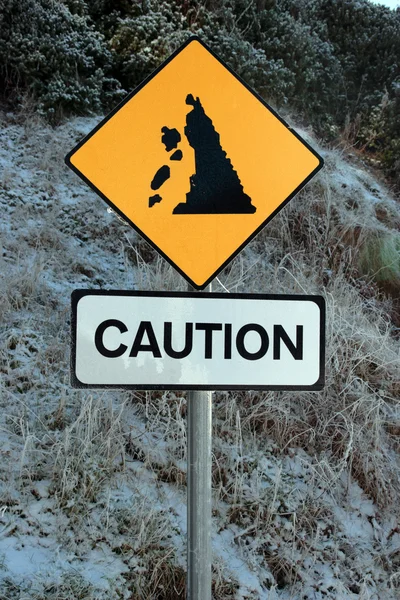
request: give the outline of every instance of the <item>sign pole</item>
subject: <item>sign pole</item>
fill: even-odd
[[[212,509],[211,486],[211,473],[212,407],[212,392],[206,391],[189,391],[187,395],[187,600],[211,600],[211,585],[212,581],[211,564],[212,555],[211,542],[211,519]],[[188,291],[193,291],[193,287],[189,285]],[[206,290],[211,292],[211,283]]]
[[[323,166],[323,159],[198,37],[191,37],[133,91],[66,155],[66,164],[164,257],[179,273],[202,288],[221,271],[293,196],[298,193]],[[208,391],[188,391],[192,388],[237,389],[314,390],[324,388],[325,308],[323,297],[262,295],[247,294],[244,305],[239,294],[211,294],[204,297],[176,292],[169,296],[174,302],[166,302],[167,293],[90,290],[74,290],[72,297],[72,329],[71,382],[76,388],[181,389],[187,392],[187,600],[211,600],[211,454],[212,394]],[[192,162],[193,151],[195,171],[189,178],[189,192],[176,168],[180,160]],[[185,324],[184,350],[174,350],[172,339],[182,333],[182,314],[193,315],[193,322]],[[237,136],[229,135],[233,123],[237,124]],[[212,355],[213,340],[220,350]],[[195,360],[202,377],[191,366]],[[250,301],[251,313],[243,306]],[[289,172],[290,178],[275,175]],[[155,123],[149,132],[148,120]],[[289,301],[296,312],[288,311]],[[205,333],[193,336],[194,329]],[[194,150],[187,154],[188,143]]]

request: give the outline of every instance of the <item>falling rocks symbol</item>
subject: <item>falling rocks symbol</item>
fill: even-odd
[[[161,140],[165,147],[167,152],[171,151],[171,150],[176,148],[181,140],[181,136],[177,129],[170,129],[164,125],[161,130],[163,134]]]
[[[173,210],[173,215],[186,214],[254,214],[257,208],[251,203],[251,199],[244,191],[239,177],[226,153],[221,147],[219,134],[215,129],[211,119],[205,112],[199,97],[195,99],[191,93],[186,96],[186,104],[194,107],[187,115],[184,132],[190,145],[194,150],[195,158],[195,172],[190,178],[190,190],[186,196],[186,202],[179,203]],[[163,134],[161,140],[167,151],[177,148],[181,138],[178,131],[164,126],[161,130]],[[158,189],[170,176],[169,166],[164,165],[157,172],[151,184],[153,190]],[[162,198],[158,194],[149,198],[149,208],[160,202]],[[171,155],[170,160],[182,160],[182,151],[177,150]]]

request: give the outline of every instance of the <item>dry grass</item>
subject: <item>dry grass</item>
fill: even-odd
[[[313,473],[308,485],[318,499],[328,494],[335,502],[340,502],[344,477],[349,485],[355,480],[376,505],[398,513],[400,470],[398,459],[400,348],[392,306],[397,297],[390,297],[397,285],[398,263],[397,235],[387,221],[382,225],[383,199],[378,212],[361,194],[352,200],[346,188],[345,200],[328,173],[312,184],[270,223],[247,250],[219,277],[221,288],[230,291],[289,293],[323,293],[327,304],[327,338],[326,387],[321,393],[217,393],[214,402],[214,437],[217,448],[213,470],[213,483],[219,498],[229,505],[228,520],[240,526],[254,551],[263,554],[278,588],[289,590],[295,599],[306,584],[301,575],[308,556],[318,563],[320,555],[316,541],[322,535],[334,538],[338,535],[336,519],[330,515],[330,505],[319,500],[315,511],[315,498],[289,507],[282,498],[281,508],[273,508],[285,487],[276,472],[270,488],[266,490],[259,483],[263,478],[257,465],[257,448],[274,461],[291,455],[294,448],[305,450]],[[361,597],[368,597],[368,583],[359,567],[359,583],[352,584],[347,566],[342,573],[342,588],[338,583],[335,594],[359,593]],[[293,520],[289,537],[274,531],[273,523],[278,514],[283,514],[283,523]],[[383,597],[398,579],[389,579],[390,568],[381,592]],[[400,209],[388,201],[385,212],[400,215]],[[363,251],[373,239],[383,240],[378,249],[372,244],[368,253]],[[270,440],[266,452],[262,439]],[[232,449],[238,457],[232,461]],[[222,450],[219,439],[226,441]],[[295,559],[290,548],[296,548]]]
[[[135,288],[139,290],[162,291],[187,291],[187,284],[172,266],[168,263],[148,245],[149,244],[138,236],[133,240],[126,236],[126,245],[125,254],[128,265],[136,270]]]
[[[213,403],[213,455],[214,523],[218,531],[234,531],[232,543],[272,597],[299,598],[304,590],[330,598],[371,597],[371,589],[383,600],[394,598],[400,581],[398,551],[389,544],[397,533],[383,532],[370,548],[351,540],[334,509],[349,506],[354,481],[374,503],[376,528],[387,513],[397,516],[400,498],[400,437],[399,338],[395,318],[399,209],[369,177],[355,166],[350,177],[339,153],[327,153],[325,171],[293,200],[217,279],[213,291],[323,294],[327,304],[326,388],[321,392],[215,393]],[[184,499],[186,448],[186,395],[162,392],[85,394],[70,389],[68,381],[68,290],[72,287],[123,287],[147,290],[187,290],[187,283],[149,246],[85,192],[62,167],[62,156],[78,136],[65,126],[56,135],[35,121],[16,132],[15,143],[22,147],[21,165],[34,171],[39,185],[30,203],[22,204],[23,190],[13,193],[18,181],[12,169],[1,174],[0,186],[17,227],[2,234],[0,313],[4,327],[0,335],[2,431],[13,442],[1,472],[0,501],[16,507],[31,498],[37,482],[47,479],[54,512],[69,519],[60,535],[67,546],[71,531],[88,547],[104,537],[106,546],[130,569],[124,577],[133,600],[185,598],[184,552],[171,542],[171,512],[149,507],[150,499],[135,488],[130,502],[118,506],[103,497],[129,476],[131,466],[145,469],[158,491],[173,488]],[[84,580],[65,576],[57,583],[30,589],[6,579],[0,592],[6,598],[101,598]],[[236,598],[239,585],[226,560],[216,557],[213,573],[214,599]],[[58,206],[58,183],[70,185],[75,203]],[[109,255],[112,266],[98,263],[87,248]],[[323,587],[323,573],[329,567],[334,588]],[[103,510],[99,526],[89,519],[100,506]],[[109,598],[122,598],[120,584],[109,593]],[[70,283],[56,294],[58,281]],[[39,226],[28,225],[35,217]]]
[[[81,503],[95,502],[99,492],[105,482],[109,482],[115,472],[124,468],[125,455],[124,450],[124,435],[122,429],[123,407],[116,413],[111,403],[105,406],[102,398],[94,399],[91,395],[83,399],[80,412],[75,421],[64,429],[61,439],[51,448],[54,459],[51,490],[60,505],[79,512]]]
[[[66,572],[62,577],[52,581],[43,582],[40,577],[35,580],[33,584],[25,586],[13,582],[11,578],[7,577],[0,583],[0,598],[3,600],[23,600],[27,599],[34,600],[69,600],[73,598],[75,600],[95,600],[96,596],[94,588],[89,584],[85,580],[81,575],[73,572]]]
[[[128,588],[131,593],[130,600],[152,600],[156,598],[159,600],[173,600],[184,599],[186,596],[186,574],[182,567],[178,566],[174,563],[173,550],[167,551],[159,550],[146,563],[139,574],[133,574],[126,577]]]

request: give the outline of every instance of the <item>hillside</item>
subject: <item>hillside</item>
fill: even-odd
[[[53,129],[35,116],[24,119],[12,113],[2,113],[0,136],[1,267],[0,412],[0,599],[175,599],[184,597],[186,508],[186,430],[184,393],[84,392],[69,386],[70,292],[77,288],[185,290],[187,283],[63,165],[64,155],[100,118],[74,118]],[[399,451],[400,417],[399,309],[400,269],[398,262],[400,206],[385,184],[369,171],[351,150],[320,145],[308,131],[301,132],[325,158],[325,168],[218,277],[214,291],[323,294],[327,303],[327,380],[324,392],[214,393],[213,404],[213,584],[215,599],[396,599],[400,588],[400,466]]]
[[[369,153],[371,158],[399,188],[400,158],[400,12],[365,0],[193,0],[47,0],[0,0],[0,102],[15,112],[34,110],[54,124],[69,116],[97,114],[112,109],[123,96],[138,85],[190,36],[197,35],[266,100],[280,110],[288,109],[298,120],[312,126],[322,138],[331,142],[344,136],[351,145]]]

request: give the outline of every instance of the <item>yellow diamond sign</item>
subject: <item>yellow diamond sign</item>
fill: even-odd
[[[261,229],[316,173],[323,165],[322,158],[198,38],[191,38],[118,106],[66,156],[66,163],[128,222],[196,288],[203,289]]]

